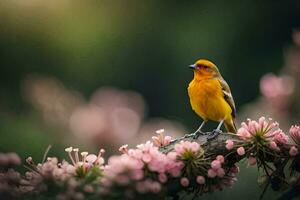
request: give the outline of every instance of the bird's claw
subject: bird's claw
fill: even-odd
[[[197,139],[200,135],[204,135],[207,134],[201,131],[197,131],[189,135],[190,136],[194,139]]]
[[[220,130],[214,129],[216,130],[214,130],[208,135],[207,140],[211,140],[215,138],[220,134],[223,132]]]

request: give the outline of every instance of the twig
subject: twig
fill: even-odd
[[[49,144],[45,151],[43,156],[42,163],[44,163],[49,152],[52,146],[50,145]]]

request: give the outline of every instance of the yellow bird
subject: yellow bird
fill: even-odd
[[[217,128],[211,134],[208,139],[212,139],[222,132],[220,129],[224,122],[225,127],[228,132],[236,133],[236,127],[234,121],[236,110],[234,101],[230,89],[228,85],[221,75],[216,65],[210,61],[204,59],[200,59],[194,64],[190,65],[194,72],[194,78],[189,84],[188,88],[188,92],[192,109],[203,119],[203,122],[194,134],[196,138],[201,134],[204,134],[201,130],[205,123],[209,120],[217,121],[220,122]]]

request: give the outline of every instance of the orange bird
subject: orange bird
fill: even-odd
[[[206,122],[209,120],[218,121],[219,123],[218,127],[211,134],[207,139],[212,139],[222,132],[220,129],[224,122],[225,127],[228,132],[236,133],[236,127],[234,121],[236,110],[234,101],[230,89],[228,85],[221,75],[216,65],[210,61],[204,59],[200,59],[194,64],[190,65],[194,72],[194,78],[189,84],[188,88],[188,92],[192,109],[203,119],[202,123],[195,133],[192,134],[197,138],[200,134],[204,134],[201,130]]]

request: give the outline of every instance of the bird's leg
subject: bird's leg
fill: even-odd
[[[221,120],[218,126],[217,125],[217,129],[213,130],[209,136],[208,135],[207,140],[211,140],[218,136],[218,135],[222,133],[221,128],[221,127],[224,122],[224,120]]]
[[[171,144],[184,139],[186,138],[193,137],[195,139],[197,139],[201,134],[204,135],[205,133],[201,131],[202,127],[204,126],[207,121],[205,120],[204,120],[199,127],[194,133],[184,135],[183,137],[175,139],[170,142]]]
[[[201,130],[203,126],[204,126],[207,121],[205,120],[203,120],[203,121],[199,127],[194,133],[190,134],[190,136],[193,136],[196,140],[202,133],[202,135],[206,134],[201,131]]]

